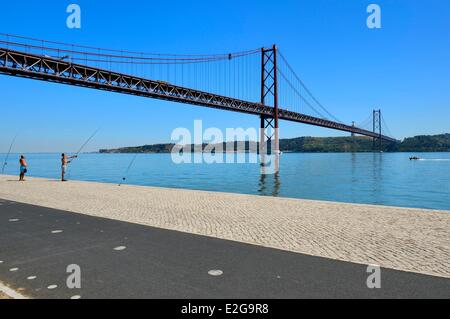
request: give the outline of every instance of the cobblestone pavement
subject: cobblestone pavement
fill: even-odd
[[[0,299],[10,299],[8,296],[0,292]]]
[[[30,178],[24,183],[17,182],[16,177],[0,176],[0,198],[30,204],[168,229],[248,243],[318,256],[364,264],[376,264],[383,267],[450,278],[450,212],[327,202],[186,190],[106,184],[73,181],[65,183],[47,179]]]

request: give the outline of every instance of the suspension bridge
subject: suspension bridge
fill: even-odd
[[[311,125],[372,137],[374,149],[381,148],[382,142],[399,142],[392,136],[380,110],[374,110],[368,119],[358,124],[346,124],[342,122],[323,106],[297,74],[279,49],[275,46],[246,51],[223,54],[191,55],[168,54],[115,50],[45,40],[8,34],[0,34],[0,74],[127,94],[255,115],[260,117],[261,141],[268,146],[268,152],[279,152],[279,121],[283,120]]]

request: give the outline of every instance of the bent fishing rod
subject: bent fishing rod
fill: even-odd
[[[2,176],[4,173],[5,168],[8,163],[9,156],[11,152],[13,146],[16,140],[17,136],[17,134],[16,134],[11,143],[7,154],[4,161],[2,168]]]
[[[79,157],[78,156],[81,152],[87,145],[95,136],[100,130],[100,126],[85,142],[79,149],[79,150],[75,153],[74,158],[74,159]]]
[[[86,146],[93,138],[99,131],[100,130],[100,126],[85,142],[79,149],[76,153],[72,158],[74,158],[70,161],[68,161],[68,164],[72,163],[78,156],[81,152]],[[70,176],[70,171],[69,174]]]

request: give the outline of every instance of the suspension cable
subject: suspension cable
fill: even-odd
[[[291,66],[287,60],[279,50],[278,51],[279,55],[290,71],[294,76],[297,81],[301,84],[304,89],[317,105],[326,113],[337,122],[342,123],[342,121],[341,121],[337,118],[324,107],[312,93],[305,84],[300,78]]]
[[[311,103],[304,98],[301,94],[287,78],[283,72],[279,69],[278,70],[278,71],[282,77],[288,84],[292,89],[297,96],[304,101],[304,103],[308,105],[311,109],[321,116],[323,119],[327,119],[326,117],[315,108],[313,107]]]
[[[183,55],[179,54],[172,54],[150,53],[139,52],[131,51],[100,48],[89,46],[78,45],[32,38],[0,33],[0,36],[7,37],[7,41],[0,41],[2,43],[9,45],[19,46],[37,49],[40,50],[46,50],[85,55],[106,57],[122,59],[147,60],[186,60],[184,61],[194,60],[227,59],[240,57],[255,54],[260,52],[260,49],[256,49],[244,51],[222,54]],[[11,38],[23,39],[33,41],[38,41],[41,45],[27,44],[8,40]],[[43,43],[67,46],[72,48],[71,50],[67,49],[55,48],[44,45]],[[79,48],[93,50],[98,52],[87,52],[74,50],[74,48]],[[106,52],[117,53],[115,54],[99,53],[102,51]]]

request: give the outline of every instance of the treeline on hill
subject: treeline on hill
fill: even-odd
[[[404,139],[402,143],[395,145],[394,151],[401,152],[450,152],[450,134],[443,134],[439,135],[435,135],[431,136],[427,135],[413,137]]]
[[[357,136],[353,137],[302,137],[290,139],[280,139],[280,150],[283,152],[318,152],[327,153],[336,152],[368,152],[372,151],[372,139],[368,137],[362,137]],[[389,152],[450,152],[450,134],[441,134],[443,135],[425,136],[418,136],[406,139],[400,143],[393,143],[383,142],[382,147],[382,151]],[[149,145],[134,147],[129,147],[107,150],[100,150],[100,153],[170,153],[175,145],[174,143]],[[253,151],[258,149],[258,143],[254,142],[229,142],[210,146],[210,148],[216,147],[228,152],[234,152]],[[195,145],[190,145],[191,152],[195,150]],[[202,148],[207,147],[205,143]]]
[[[373,143],[371,138],[355,136],[356,137],[302,137],[291,139],[286,139],[280,140],[280,149],[284,152],[325,152],[367,152],[372,151],[372,147]],[[387,150],[388,145],[383,142],[383,150]]]

